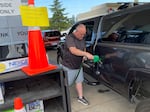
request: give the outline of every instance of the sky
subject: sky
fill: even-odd
[[[58,0],[61,2],[62,8],[65,8],[65,12],[63,13],[68,13],[67,15],[68,17],[72,17],[73,15],[76,16],[81,13],[87,12],[91,10],[91,8],[97,6],[101,4],[108,3],[124,2],[134,2],[134,0]],[[52,14],[49,8],[52,7],[49,5],[52,5],[54,0],[35,0],[35,6],[40,7],[38,6],[42,6],[47,7],[48,12],[48,16],[51,17],[52,17]],[[147,2],[150,0],[137,0],[140,2]]]

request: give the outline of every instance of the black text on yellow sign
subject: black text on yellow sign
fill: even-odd
[[[49,26],[49,21],[48,17],[47,8],[45,7],[36,7],[24,6],[20,6],[20,12],[23,26]]]

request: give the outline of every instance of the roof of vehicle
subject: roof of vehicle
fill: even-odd
[[[77,17],[77,21],[80,21],[95,17],[103,16],[108,14],[113,13],[119,10],[124,10],[126,8],[135,7],[133,6],[144,4],[149,2],[136,2],[138,3],[134,2],[117,2],[115,3],[106,3],[98,5],[99,6],[92,7],[90,11],[78,14]]]
[[[104,18],[111,18],[112,16],[112,18],[123,15],[133,13],[140,12],[138,11],[150,10],[150,3],[144,3],[146,4],[138,5],[137,5],[133,7],[128,8],[114,12],[115,13],[111,13],[109,14],[104,16]]]
[[[77,21],[80,21],[88,19],[95,17],[102,16],[107,14],[110,13],[109,10],[110,8],[113,12],[114,11],[120,6],[120,3],[105,3],[103,4],[102,4],[92,7],[90,11],[78,14],[77,17]]]

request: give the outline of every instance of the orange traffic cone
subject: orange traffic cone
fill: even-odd
[[[14,100],[14,112],[26,112],[26,111],[23,104],[22,99],[20,97],[16,97]]]
[[[26,74],[31,76],[36,75],[40,73],[45,72],[51,70],[53,70],[57,68],[57,66],[49,64],[48,63],[47,59],[46,52],[44,45],[44,43],[42,39],[41,31],[39,30],[32,30],[28,31],[28,37],[29,51],[28,49],[29,56],[28,54],[29,58],[28,60],[29,66],[25,67],[22,68],[22,69]]]
[[[52,70],[57,68],[57,66],[49,64],[48,63],[47,59],[46,54],[44,43],[42,37],[41,32],[39,27],[30,27],[30,30],[28,32],[28,38],[29,48],[28,46],[29,50],[28,49],[29,53],[28,57],[29,57],[28,61],[29,65],[25,67],[22,68],[22,69],[27,75],[31,76],[36,75],[40,73],[46,72],[47,71]],[[32,7],[34,6],[34,0],[28,0],[28,5]]]
[[[34,0],[28,0],[28,4],[30,5],[34,5]]]

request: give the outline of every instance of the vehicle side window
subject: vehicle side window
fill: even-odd
[[[116,39],[115,42],[131,43],[140,44],[150,44],[150,24],[149,22],[150,18],[149,13],[150,15],[150,11],[140,11],[142,12],[127,14],[123,15],[119,15],[109,16],[104,17],[102,24],[102,32],[104,32],[106,33],[103,33],[102,38],[103,41],[114,41],[114,37]]]
[[[9,51],[8,48],[8,46],[0,46],[0,52],[1,50],[0,55],[0,60],[5,59]]]
[[[144,44],[148,44],[149,42],[148,43],[149,34],[146,32],[140,32],[142,33],[130,34],[126,34],[126,36],[124,40],[125,43],[133,43]]]
[[[91,41],[92,40],[92,36],[94,24],[94,21],[90,21],[92,22],[85,23],[87,29],[85,39],[86,37],[86,41]]]
[[[27,47],[26,49],[25,44],[12,44],[14,45],[10,45],[0,46],[0,61],[4,61],[5,60],[17,58],[22,57],[26,57],[27,55],[27,49],[26,51]]]
[[[117,42],[119,38],[119,34],[117,33],[113,33],[111,34],[106,38],[102,38],[102,41],[106,41]]]
[[[92,39],[93,32],[94,26],[94,21],[86,21],[84,22],[78,23],[73,26],[69,33],[69,34],[73,32],[78,24],[84,24],[86,27],[86,31],[85,40],[87,41],[91,41]]]

